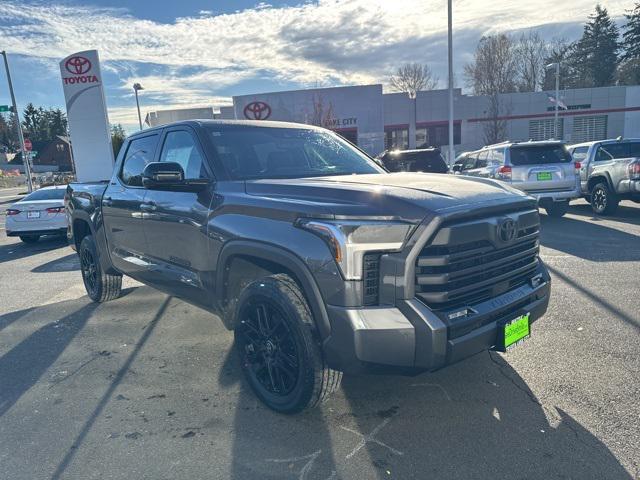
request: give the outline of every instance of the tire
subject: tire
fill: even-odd
[[[83,280],[88,296],[95,302],[100,303],[116,299],[120,296],[122,281],[122,276],[109,274],[104,273],[100,265],[99,258],[94,240],[91,235],[87,235],[82,239],[79,250],[81,270]]]
[[[20,238],[20,239],[23,243],[30,244],[38,242],[40,235],[22,235],[18,237]]]
[[[606,182],[600,182],[593,187],[590,193],[592,210],[599,215],[606,215],[613,214],[616,210],[620,201],[616,194],[611,190]]]
[[[550,217],[559,218],[566,214],[569,208],[569,201],[555,202],[551,202],[547,203],[544,207],[547,213]]]
[[[254,281],[243,290],[238,300],[235,321],[235,347],[240,357],[243,373],[254,393],[266,406],[280,413],[292,414],[317,406],[338,389],[343,373],[330,369],[325,362],[314,326],[312,315],[300,287],[289,275],[277,274]]]

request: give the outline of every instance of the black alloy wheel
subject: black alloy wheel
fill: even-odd
[[[250,375],[271,395],[285,397],[293,391],[299,379],[300,373],[300,364],[296,342],[293,333],[284,318],[284,313],[278,311],[277,307],[266,299],[257,299],[246,304],[241,313],[241,322],[238,328],[238,340],[244,353],[244,365]]]
[[[85,284],[85,287],[90,297],[93,297],[96,293],[98,282],[98,269],[95,258],[92,253],[88,248],[83,248],[80,253],[80,263],[83,280]]]

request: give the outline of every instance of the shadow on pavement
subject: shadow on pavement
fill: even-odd
[[[544,246],[576,257],[598,262],[619,261],[640,261],[640,236],[628,233],[600,224],[588,222],[566,217],[554,218],[544,215],[540,215],[541,225],[540,243]]]
[[[37,266],[32,269],[31,272],[36,273],[66,272],[80,270],[79,257],[74,251],[68,255]]]
[[[577,204],[572,204],[568,213],[591,219],[592,221],[599,222],[605,220],[611,220],[620,222],[629,223],[636,225],[640,225],[640,204],[638,207],[628,206],[620,204],[614,215],[602,216],[597,216],[592,210],[590,204],[586,203],[581,203]]]
[[[606,310],[616,318],[619,318],[633,327],[635,327],[640,333],[640,321],[631,317],[613,305],[590,290],[577,283],[576,281],[570,278],[565,274],[557,269],[549,265],[546,265],[550,272],[551,272],[571,287],[577,290],[592,301]]]
[[[9,325],[25,316],[35,309],[37,307],[32,307],[25,309],[7,313],[0,316],[0,332]]]
[[[18,399],[38,381],[43,374],[55,361],[85,325],[98,304],[87,303],[75,311],[63,316],[58,320],[47,324],[40,328],[0,358],[0,417],[9,410]],[[62,302],[58,307],[60,311],[65,311],[65,304],[73,306],[74,302]],[[14,319],[20,318],[19,313],[27,313],[30,309],[15,313]]]
[[[170,302],[172,297],[167,297],[162,303],[151,321],[145,326],[143,334],[137,342],[134,348],[116,374],[105,393],[101,397],[92,413],[88,417],[74,441],[62,460],[58,465],[51,477],[52,480],[61,478],[67,467],[71,462],[80,446],[107,404],[124,377],[129,371],[133,363],[166,310]]]
[[[37,243],[31,244],[25,244],[20,241],[18,237],[15,237],[16,242],[8,244],[0,245],[0,263],[17,260],[44,252],[62,248],[68,246],[66,237],[60,236],[44,236]]]
[[[550,405],[543,407],[514,369],[497,354],[484,353],[440,372],[413,377],[361,376],[345,376],[341,391],[320,408],[295,416],[278,415],[268,410],[258,402],[245,382],[234,353],[227,358],[225,383],[242,381],[242,389],[235,413],[231,479],[266,478],[334,479],[365,478],[390,479],[530,478],[631,479],[630,475],[604,444],[568,413]]]
[[[377,478],[401,478],[428,478],[449,479],[472,478],[530,478],[631,479],[630,475],[604,444],[565,411],[551,405],[542,405],[513,368],[497,353],[484,353],[434,374],[424,374],[413,378],[391,377],[345,377],[343,390],[353,414],[345,413],[344,417],[353,431],[366,435],[374,433],[356,454],[363,461],[370,458],[378,473]]]

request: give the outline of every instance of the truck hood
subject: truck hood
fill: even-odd
[[[270,179],[250,181],[245,182],[247,194],[289,203],[295,203],[300,213],[341,216],[382,217],[392,217],[412,221],[419,221],[429,214],[442,214],[448,211],[453,211],[474,209],[488,204],[520,202],[527,196],[503,183],[485,179],[444,174],[414,173],[402,172],[400,173],[335,176],[294,179]]]

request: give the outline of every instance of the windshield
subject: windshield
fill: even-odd
[[[20,201],[29,201],[46,200],[50,200],[63,199],[65,194],[66,189],[62,188],[53,188],[49,189],[44,189],[35,191],[24,198]]]
[[[513,146],[511,149],[510,158],[511,164],[515,166],[522,165],[544,164],[563,163],[568,163],[572,161],[571,156],[564,145],[533,145]]]
[[[210,126],[210,136],[219,160],[232,178],[238,180],[276,178],[296,178],[335,175],[385,173],[375,163],[364,154],[336,135],[331,133],[301,128],[278,128],[235,125]]]

